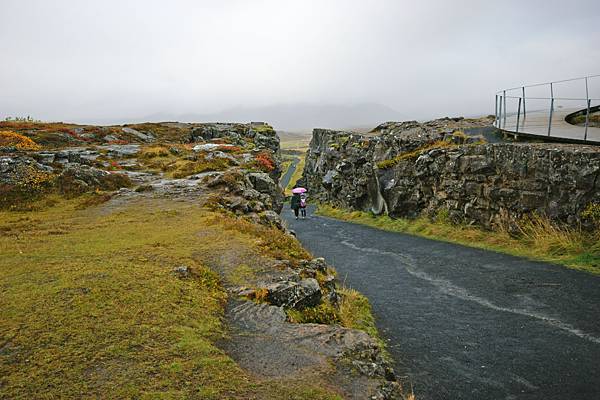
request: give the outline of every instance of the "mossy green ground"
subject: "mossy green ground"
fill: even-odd
[[[599,231],[591,232],[583,232],[579,230],[555,227],[542,218],[533,218],[522,223],[520,235],[511,235],[506,230],[492,231],[469,225],[454,224],[443,217],[442,213],[434,220],[424,217],[411,220],[407,219],[394,219],[387,216],[376,216],[369,212],[353,211],[335,208],[328,205],[320,205],[317,214],[355,223],[362,224],[388,231],[405,233],[509,254],[524,257],[529,259],[550,262],[595,274],[600,274],[600,235]]]
[[[206,229],[250,247],[260,245],[260,240],[230,227],[219,226],[215,214],[196,205],[155,200],[145,200],[118,207],[102,206],[80,209],[85,197],[69,200],[58,199],[56,206],[33,212],[0,212],[0,291],[0,398],[14,399],[53,398],[232,399],[337,399],[337,395],[315,382],[258,380],[241,369],[214,344],[227,335],[222,319],[227,296],[216,273],[203,264],[195,254],[213,251],[222,245],[206,237]],[[184,264],[193,270],[192,278],[182,279],[173,273],[173,268]]]

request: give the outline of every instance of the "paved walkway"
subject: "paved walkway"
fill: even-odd
[[[580,110],[569,108],[556,108],[553,113],[550,135],[552,138],[565,139],[572,141],[583,141],[585,134],[585,127],[569,124],[565,119],[566,116]],[[525,119],[521,114],[518,132],[522,134],[545,137],[548,137],[549,110],[528,112]],[[516,115],[507,115],[506,126],[502,120],[501,125],[503,130],[511,132],[516,132]],[[600,128],[592,127],[588,127],[587,142],[600,143]]]
[[[280,187],[284,189],[288,186],[291,179],[300,161],[300,157],[295,157],[292,161],[289,167],[283,176],[281,177],[280,182]]]
[[[295,221],[288,206],[282,214],[304,245],[316,256],[322,256],[337,269],[340,280],[364,293],[371,301],[380,331],[389,343],[389,350],[397,363],[400,374],[410,377],[418,400],[501,399],[600,399],[600,277],[545,263],[534,262],[515,257],[407,235],[387,232],[367,227],[319,217]]]

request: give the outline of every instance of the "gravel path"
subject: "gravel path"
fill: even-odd
[[[298,165],[300,161],[300,158],[293,158],[292,162],[287,170],[280,180],[280,186],[284,189],[287,187]]]
[[[408,235],[392,233],[321,217],[295,221],[289,209],[284,209],[283,216],[305,246],[316,256],[322,256],[337,269],[341,280],[365,294],[370,299],[381,332],[389,343],[389,350],[396,361],[398,373],[407,375],[419,400],[438,399],[600,399],[600,277],[553,265]]]

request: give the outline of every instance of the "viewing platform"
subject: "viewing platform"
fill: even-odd
[[[600,113],[600,96],[592,96],[593,90],[600,94],[600,75],[585,77],[518,87],[498,91],[495,100],[495,127],[509,134],[551,141],[577,143],[600,144],[600,129],[589,118]]]

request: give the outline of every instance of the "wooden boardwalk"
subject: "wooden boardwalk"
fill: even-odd
[[[519,135],[540,137],[541,139],[565,141],[575,142],[600,144],[600,128],[592,127],[588,127],[587,134],[587,140],[584,140],[585,136],[585,127],[571,124],[564,120],[566,116],[580,110],[578,109],[558,108],[553,111],[550,132],[549,129],[549,110],[527,112],[526,117],[520,116],[519,126],[517,131],[517,115],[507,115],[505,124],[503,118],[499,121],[499,128],[510,133]]]

